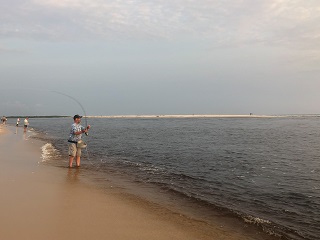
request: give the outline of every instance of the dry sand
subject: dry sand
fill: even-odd
[[[1,191],[0,206],[0,239],[16,240],[21,239],[44,240],[70,240],[74,239],[81,240],[97,240],[101,239],[120,240],[124,239],[133,240],[156,240],[181,239],[185,240],[192,239],[229,239],[252,239],[242,232],[229,230],[216,226],[212,226],[202,222],[198,222],[181,215],[142,200],[127,198],[113,190],[103,190],[85,183],[78,174],[81,169],[58,168],[41,164],[41,153],[40,148],[43,143],[26,137],[22,132],[22,128],[14,135],[14,127],[6,133],[0,135],[0,187]]]

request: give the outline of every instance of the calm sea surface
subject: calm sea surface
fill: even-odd
[[[132,181],[150,184],[215,209],[219,209],[235,216],[248,224],[252,224],[275,236],[282,236],[282,239],[320,239],[320,117],[299,116],[301,117],[257,118],[234,118],[144,119],[87,119],[92,128],[89,136],[83,138],[88,144],[88,155],[84,151],[82,162],[84,167],[97,169],[101,172],[107,174],[112,171],[126,176]],[[60,164],[67,165],[67,140],[72,118],[56,118],[54,119],[30,119],[30,126],[48,143],[44,149],[44,160],[48,162],[58,159],[66,159]]]

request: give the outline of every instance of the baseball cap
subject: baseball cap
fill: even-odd
[[[82,118],[82,116],[81,116],[77,114],[76,115],[75,114],[73,118],[74,120],[78,118]]]

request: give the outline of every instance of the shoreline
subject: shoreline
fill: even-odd
[[[0,175],[0,184],[6,197],[0,201],[6,208],[0,220],[1,225],[0,230],[9,239],[15,239],[27,235],[35,239],[74,239],[76,235],[78,239],[104,239],[108,237],[115,239],[236,239],[267,239],[264,234],[253,236],[243,229],[233,229],[220,223],[211,224],[191,218],[152,202],[111,186],[105,187],[97,187],[86,179],[86,169],[77,168],[71,169],[51,166],[47,164],[39,164],[41,157],[40,147],[45,143],[38,140],[27,138],[19,132],[16,136],[9,129],[8,134],[0,136],[1,157],[5,155],[7,160],[1,160],[3,166],[1,172],[8,173]],[[74,220],[82,228],[66,233],[69,227],[74,229]],[[13,229],[13,225],[21,226],[24,230],[19,233]],[[26,220],[31,221],[26,227],[22,226]],[[12,171],[19,174],[8,174]],[[11,190],[16,190],[14,195]],[[23,199],[23,204],[19,203]],[[54,228],[49,227],[58,225]]]
[[[129,115],[91,115],[83,116],[84,118],[99,119],[177,119],[200,118],[244,118],[248,119],[253,118],[251,119],[278,118],[295,118],[316,117],[316,118],[320,117],[320,114],[276,114],[272,115],[240,114],[166,114],[138,115],[133,114]],[[34,118],[38,119],[43,118],[72,118],[73,116],[56,115],[48,116],[44,116],[38,115],[40,116],[29,116],[30,119]],[[7,119],[14,119],[19,117],[23,118],[19,116],[8,116]]]

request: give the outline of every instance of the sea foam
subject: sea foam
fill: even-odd
[[[45,144],[41,147],[42,153],[41,157],[42,161],[40,162],[45,162],[53,158],[54,157],[58,156],[60,155],[58,150],[56,149],[55,148],[51,143],[47,143]]]

